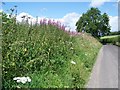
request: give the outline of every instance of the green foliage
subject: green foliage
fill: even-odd
[[[99,9],[97,8],[91,8],[91,9],[86,12],[87,13],[83,13],[79,20],[78,20],[76,24],[77,28],[77,31],[80,32],[85,32],[93,34],[91,35],[95,37],[100,37],[102,34],[102,36],[107,35],[110,33],[109,18],[107,14],[106,13],[102,14],[101,13]]]
[[[114,32],[110,32],[109,36],[110,35],[120,35],[120,31],[116,31]]]
[[[113,44],[119,46],[120,46],[120,40],[119,42],[120,35],[114,35],[110,36],[106,36],[100,38],[102,39],[100,40],[103,44],[110,43],[108,44]]]
[[[71,36],[67,33],[60,29],[54,26],[50,25],[30,25],[27,23],[16,23],[15,19],[14,17],[8,18],[8,17],[4,12],[2,15],[2,25],[3,23],[2,30],[3,34],[2,47],[2,52],[3,62],[2,66],[3,72],[3,78],[2,76],[3,82],[3,88],[10,88],[14,87],[15,88],[18,86],[22,87],[39,88],[51,88],[49,87],[56,88],[67,88],[76,87],[80,88],[84,87],[87,81],[93,65],[95,61],[96,54],[97,54],[101,46],[101,45],[97,40],[93,38],[89,35],[84,33],[76,36]],[[19,77],[21,76],[28,76],[33,80],[29,83],[24,84],[20,83],[16,83],[13,79],[15,77]],[[71,61],[77,62],[75,63],[77,64],[72,64]]]

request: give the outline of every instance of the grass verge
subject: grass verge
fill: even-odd
[[[86,33],[75,34],[71,34],[67,32],[63,29],[59,28],[58,25],[54,25],[50,24],[51,25],[43,24],[39,25],[35,24],[36,25],[30,25],[26,23],[14,23],[10,18],[10,22],[9,23],[9,18],[5,24],[4,18],[3,20],[4,22],[2,28],[3,37],[2,40],[2,55],[3,59],[2,63],[3,75],[2,79],[3,83],[3,88],[56,88],[83,88],[88,80],[90,74],[99,50],[102,45],[94,38],[88,34]],[[13,78],[16,77],[22,77],[24,76],[28,76],[31,78],[31,82],[23,83],[14,81]]]
[[[106,43],[115,45],[120,46],[120,40],[119,42],[120,35],[113,35],[109,36],[105,36],[100,38],[101,40],[100,41],[104,44],[105,43],[106,45]]]

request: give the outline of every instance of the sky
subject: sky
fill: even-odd
[[[5,5],[2,5],[1,11],[2,10],[7,13],[9,13],[9,9],[14,7],[15,5],[19,6],[17,8],[18,13],[17,18],[18,21],[22,21],[22,20],[21,16],[25,15],[29,16],[33,18],[32,21],[34,22],[36,20],[36,16],[38,16],[38,20],[40,20],[44,18],[50,19],[54,19],[55,21],[59,21],[66,26],[72,30],[70,31],[75,31],[76,27],[75,24],[83,13],[85,13],[92,7],[97,7],[101,12],[101,14],[106,13],[108,14],[110,20],[109,23],[111,27],[111,31],[118,31],[118,4],[117,0],[116,1],[104,0],[89,0],[89,2],[85,1],[87,2],[29,2],[9,2],[5,1]]]

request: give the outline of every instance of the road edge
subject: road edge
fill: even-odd
[[[92,75],[95,70],[96,65],[98,61],[101,61],[99,60],[102,55],[103,57],[102,53],[103,54],[102,52],[104,47],[104,44],[100,49],[97,55],[96,60],[94,64],[89,78],[87,84],[86,82],[85,88],[93,88],[93,87],[89,87],[90,82]],[[94,88],[95,88],[96,87],[94,87]]]

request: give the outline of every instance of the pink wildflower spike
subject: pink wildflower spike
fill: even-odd
[[[59,28],[60,23],[61,22],[57,21],[56,26]]]
[[[51,25],[52,23],[50,19],[48,21],[48,25]]]
[[[57,23],[55,22],[54,21],[54,26],[58,27],[57,26]]]
[[[43,23],[42,18],[40,21],[40,25],[44,24]]]
[[[65,30],[64,24],[62,27],[62,30]]]
[[[46,20],[44,17],[43,22],[43,24],[46,25],[47,18]]]
[[[52,25],[55,25],[55,20],[53,20],[52,23]]]
[[[61,29],[61,23],[59,22],[58,28]]]

